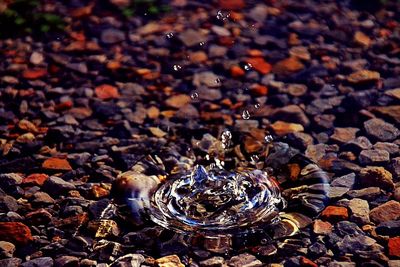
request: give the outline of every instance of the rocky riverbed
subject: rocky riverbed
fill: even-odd
[[[40,9],[60,16],[65,26],[62,31],[43,34],[18,34],[0,38],[0,266],[206,266],[310,266],[348,267],[359,266],[400,266],[400,1],[249,1],[237,0],[201,1],[175,0],[167,3],[165,10],[155,10],[153,5],[133,10],[129,0],[77,1],[44,1]],[[302,209],[294,210],[299,214],[294,221],[299,230],[283,234],[272,240],[261,235],[256,241],[229,243],[222,238],[201,242],[157,225],[147,219],[137,220],[121,200],[126,188],[116,186],[116,178],[137,179],[137,172],[156,177],[161,182],[190,170],[196,162],[206,165],[221,156],[221,136],[227,128],[232,135],[229,154],[223,159],[227,167],[237,166],[263,169],[268,167],[272,137],[279,147],[302,153],[325,172],[330,188],[322,211],[311,216]],[[308,174],[299,164],[288,163],[279,149],[272,154],[274,160],[283,159],[287,173],[284,189],[302,185],[302,177]],[[147,191],[150,185],[143,183],[138,186]],[[7,8],[7,2],[0,5],[0,12]],[[312,188],[302,187],[311,195]],[[307,207],[318,205],[311,201]]]

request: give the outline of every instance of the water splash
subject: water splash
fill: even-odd
[[[181,231],[190,231],[201,230],[205,231],[224,230],[238,228],[262,221],[272,221],[279,213],[278,205],[284,205],[284,201],[280,194],[279,188],[276,182],[268,176],[266,172],[259,170],[248,170],[232,172],[217,168],[207,171],[205,167],[197,165],[191,173],[173,181],[169,181],[162,185],[152,197],[152,210],[151,217],[153,221],[165,227]]]

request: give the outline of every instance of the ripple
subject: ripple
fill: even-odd
[[[180,231],[226,231],[256,224],[261,221],[266,222],[274,222],[280,210],[285,207],[285,201],[282,197],[277,182],[264,171],[254,169],[231,172],[217,168],[213,168],[207,171],[205,167],[197,164],[191,173],[163,184],[152,197],[152,207],[151,217],[153,221],[167,228],[171,228]]]

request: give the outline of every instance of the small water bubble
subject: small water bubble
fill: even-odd
[[[269,143],[273,141],[273,139],[272,135],[266,135],[264,139],[265,139],[266,143]]]
[[[262,106],[259,104],[255,104],[254,107],[256,109],[258,109]]]
[[[248,120],[250,118],[250,114],[248,110],[246,109],[244,110],[243,110],[242,114],[242,118],[246,120]]]
[[[244,69],[247,71],[249,71],[253,68],[252,64],[248,63],[244,65]]]
[[[183,68],[179,65],[177,64],[176,64],[174,66],[173,64],[173,69],[174,71],[178,71]]]
[[[197,92],[193,92],[191,95],[191,99],[195,100],[196,99],[200,96],[199,95]]]
[[[172,32],[170,32],[166,34],[166,36],[169,40],[170,39],[174,36],[174,33]]]

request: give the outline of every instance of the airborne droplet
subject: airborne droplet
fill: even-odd
[[[255,104],[254,107],[256,109],[258,109],[262,106],[259,104]]]
[[[191,99],[193,99],[193,100],[198,98],[199,96],[200,95],[196,92],[193,92],[191,95]]]
[[[248,110],[246,109],[244,110],[243,110],[242,114],[242,118],[246,120],[248,120],[250,118],[250,114]]]
[[[230,131],[229,130],[225,130],[221,135],[221,140],[223,148],[225,149],[229,147],[232,137],[232,135]]]
[[[266,135],[264,139],[265,139],[266,143],[269,143],[273,141],[273,139],[272,135]]]
[[[244,69],[247,71],[249,71],[254,67],[249,63],[248,63],[244,65]]]
[[[169,40],[170,39],[174,36],[174,33],[172,32],[170,32],[166,34],[166,36]]]
[[[175,64],[174,66],[173,64],[173,69],[174,71],[178,71],[183,68],[179,65]]]

